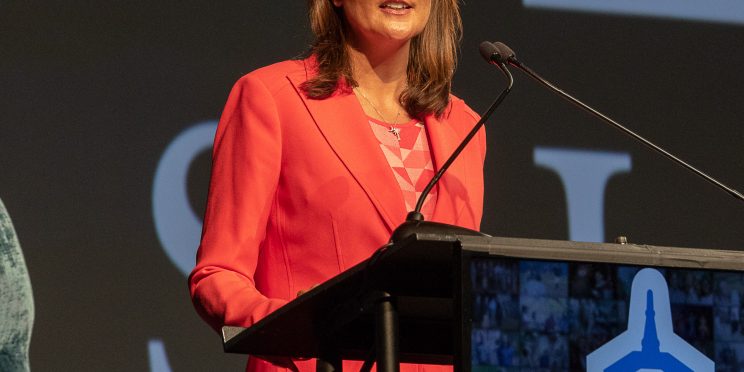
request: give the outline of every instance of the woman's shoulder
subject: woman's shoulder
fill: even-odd
[[[295,59],[278,62],[273,64],[258,68],[244,75],[238,80],[237,85],[242,85],[260,82],[271,91],[289,84],[288,78],[300,81],[305,81],[311,73],[312,69],[310,65],[311,61],[307,59]]]
[[[468,106],[464,100],[450,93],[449,101],[450,101],[446,114],[450,118],[468,121],[476,122],[480,119],[480,115],[475,112],[470,106]]]
[[[308,59],[292,59],[271,64],[252,71],[244,76],[253,76],[265,79],[272,79],[282,77],[289,75],[298,75],[296,74],[306,75],[309,70],[308,65],[311,61]]]

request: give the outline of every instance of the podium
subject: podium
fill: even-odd
[[[379,371],[395,371],[399,362],[454,365],[455,370],[477,370],[483,367],[546,368],[554,370],[605,368],[627,353],[613,344],[617,338],[630,352],[665,352],[684,364],[704,367],[716,363],[725,352],[732,351],[744,360],[744,329],[730,313],[740,295],[744,295],[744,256],[741,252],[624,244],[602,244],[526,239],[428,234],[414,234],[399,243],[385,247],[366,260],[285,305],[250,328],[223,327],[223,344],[225,352],[246,354],[265,359],[281,357],[318,358],[318,370],[340,370],[340,360],[376,360]],[[675,308],[694,316],[702,334],[708,328],[709,335],[689,335],[677,325],[689,322],[683,315],[671,316]],[[694,350],[705,349],[698,354],[681,349],[685,338],[693,341],[710,340],[710,345],[689,345]],[[640,332],[661,346],[631,340]],[[695,290],[696,282],[708,287]]]

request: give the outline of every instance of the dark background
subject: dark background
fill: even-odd
[[[158,240],[151,211],[152,182],[160,156],[175,136],[194,123],[217,119],[234,80],[257,67],[300,55],[309,43],[304,3],[293,0],[257,1],[141,1],[99,2],[72,0],[64,2],[0,1],[0,195],[12,216],[23,247],[34,291],[36,318],[31,348],[32,370],[127,371],[148,369],[147,340],[162,339],[173,371],[241,370],[244,357],[222,354],[219,339],[198,317],[190,304],[184,275],[169,261]],[[744,189],[744,128],[743,26],[737,25],[524,8],[520,0],[469,1],[462,7],[466,33],[454,90],[477,111],[483,111],[504,84],[500,74],[482,61],[476,49],[481,40],[502,40],[515,49],[522,60],[565,89],[738,190]],[[735,249],[744,249],[744,205],[573,107],[517,73],[516,89],[489,123],[486,208],[482,230],[493,235],[568,240],[565,194],[557,174],[535,166],[531,155],[537,146],[630,152],[633,172],[611,178],[605,197],[605,229],[607,242],[621,234],[638,244]],[[202,214],[210,159],[206,152],[193,162],[189,175],[189,193],[195,213]]]

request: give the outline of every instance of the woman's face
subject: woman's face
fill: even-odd
[[[352,32],[354,38],[359,38],[363,41],[375,43],[392,41],[405,42],[422,32],[428,21],[431,10],[431,0],[333,0],[334,5],[342,8]]]

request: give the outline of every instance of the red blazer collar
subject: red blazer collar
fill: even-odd
[[[402,193],[388,163],[367,123],[365,114],[357,98],[351,89],[344,86],[330,97],[322,100],[309,99],[299,87],[314,75],[315,60],[311,57],[305,61],[306,71],[287,76],[304,103],[310,115],[330,146],[368,196],[391,232],[404,221],[407,213]],[[438,184],[438,197],[433,216],[425,216],[427,220],[451,223],[457,223],[457,217],[464,206],[464,202],[467,198],[456,194],[464,189],[462,184],[466,182],[467,168],[463,161],[456,161]],[[435,169],[439,169],[458,145],[462,138],[455,131],[447,120],[452,104],[440,119],[432,115],[427,116],[424,121],[429,137]]]

